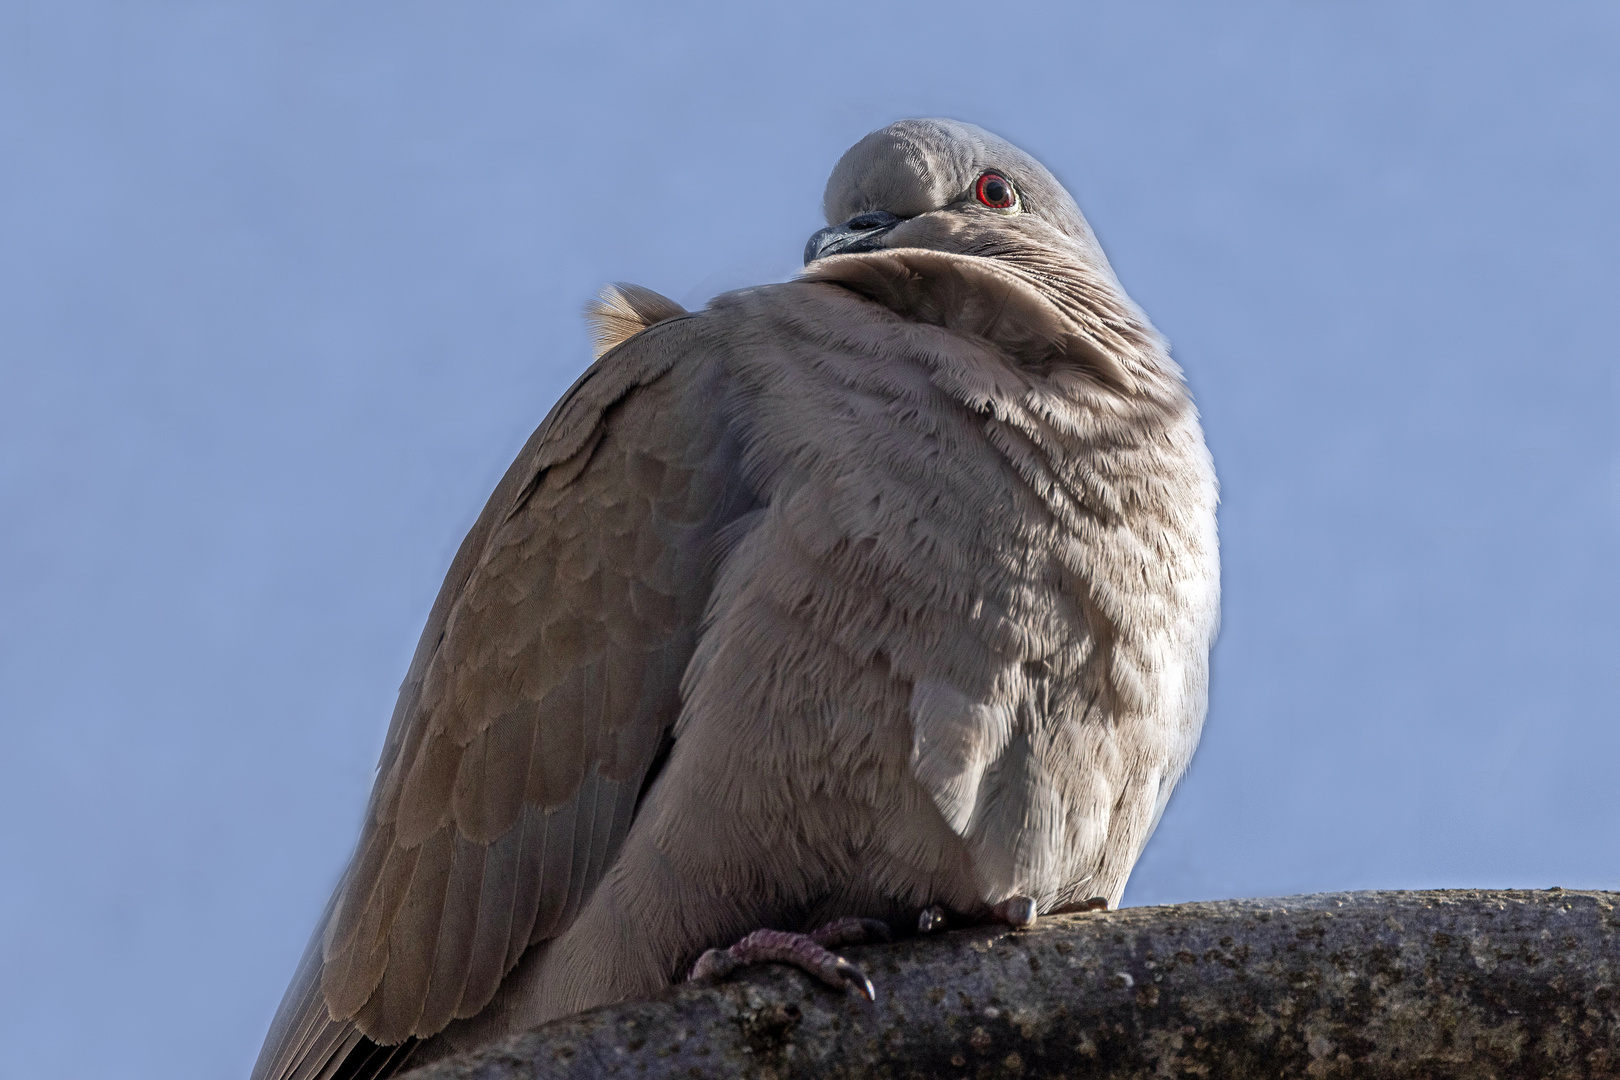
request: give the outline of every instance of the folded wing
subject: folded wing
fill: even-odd
[[[254,1080],[290,1080],[354,1072],[353,1053],[388,1054],[387,1046],[426,1037],[483,1008],[526,949],[565,930],[614,857],[678,711],[680,679],[696,643],[720,529],[751,506],[723,406],[728,390],[719,365],[707,359],[694,320],[676,318],[635,334],[637,328],[681,311],[655,294],[621,289],[595,311],[608,351],[558,403],[501,482],[452,564],[401,691],[358,848],[284,1000],[254,1072]]]

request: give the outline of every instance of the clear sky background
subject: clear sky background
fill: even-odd
[[[396,687],[453,551],[511,457],[589,356],[579,309],[603,282],[629,279],[688,303],[795,272],[832,163],[861,134],[901,116],[938,114],[983,124],[1040,157],[1077,195],[1130,291],[1170,338],[1198,398],[1223,485],[1224,620],[1204,745],[1126,893],[1131,904],[1346,889],[1489,886],[1620,888],[1620,429],[1615,323],[1620,271],[1620,11],[1613,3],[1349,2],[609,4],[0,0],[0,1043],[8,1077],[242,1077],[354,839]]]

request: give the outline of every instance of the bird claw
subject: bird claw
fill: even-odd
[[[1034,899],[1026,896],[1016,895],[1004,900],[994,906],[992,911],[996,919],[1009,925],[1016,929],[1023,929],[1033,925],[1037,917],[1037,906]]]
[[[860,968],[828,949],[827,944],[853,944],[868,941],[874,937],[889,940],[889,928],[876,920],[848,918],[838,920],[809,934],[762,929],[749,934],[728,949],[709,949],[701,955],[691,971],[689,981],[722,979],[743,967],[764,962],[786,963],[814,976],[831,987],[842,990],[853,988],[869,1001],[875,1001],[875,987]]]
[[[1088,899],[1068,904],[1054,910],[1051,914],[1066,914],[1108,910],[1109,903],[1106,897],[1095,896]]]
[[[688,981],[717,980],[725,978],[744,963],[733,956],[730,950],[712,948],[705,951],[695,963],[688,977]]]
[[[869,978],[858,967],[841,957],[835,957],[835,970],[848,986],[852,987],[862,994],[869,1003],[875,1001],[875,989]]]
[[[931,934],[946,928],[947,920],[947,913],[941,905],[935,904],[923,909],[918,918],[918,932],[922,934]]]

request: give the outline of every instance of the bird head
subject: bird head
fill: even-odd
[[[901,120],[866,136],[844,154],[830,176],[823,201],[828,226],[812,235],[805,250],[805,264],[827,256],[900,248],[915,248],[1023,262],[1038,254],[1041,264],[1068,256],[1105,270],[1108,263],[1074,200],[1045,167],[1018,148],[977,126],[945,119]]]
[[[1117,392],[1179,401],[1185,392],[1162,339],[1124,291],[1073,198],[1041,164],[1011,144],[973,125],[942,119],[901,120],[866,136],[841,157],[827,184],[823,209],[830,224],[809,238],[802,279],[844,286],[909,320],[938,325],[995,342],[1029,370],[1080,371]]]

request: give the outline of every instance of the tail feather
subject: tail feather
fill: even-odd
[[[596,299],[587,304],[585,313],[593,333],[593,358],[598,359],[616,346],[655,323],[686,314],[686,310],[675,302],[649,289],[628,283],[618,283],[604,288]]]

